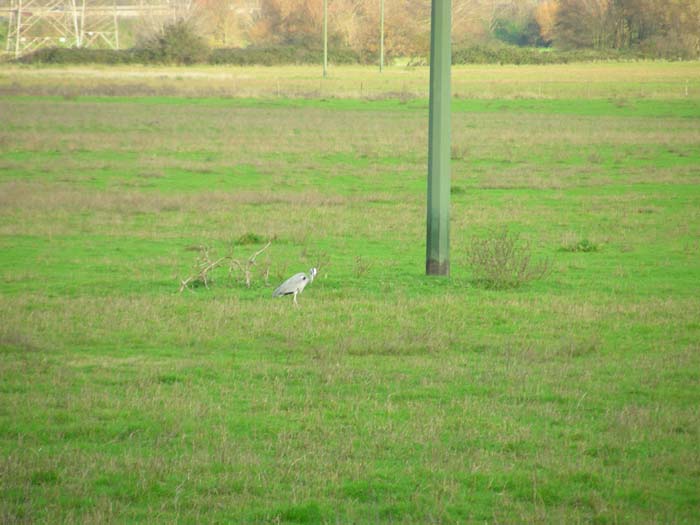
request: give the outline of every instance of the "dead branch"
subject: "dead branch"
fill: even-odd
[[[239,260],[233,257],[233,250],[228,254],[213,261],[211,261],[208,247],[202,247],[196,264],[197,272],[181,281],[179,293],[181,293],[186,289],[192,290],[192,286],[196,283],[201,283],[207,288],[209,287],[210,277],[210,272],[227,263],[229,268],[228,275],[232,276],[235,268],[239,270],[244,276],[246,287],[250,288],[252,280],[252,270],[256,265],[255,259],[266,250],[271,244],[270,240],[266,245],[252,255],[243,263]]]

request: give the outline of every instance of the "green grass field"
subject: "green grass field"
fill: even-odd
[[[336,69],[326,85],[312,68],[194,69],[48,69],[5,66],[0,70],[0,523],[501,523],[694,524],[700,522],[700,74],[697,63],[633,63],[544,67],[461,67],[454,70],[451,278],[424,276],[427,145],[427,69]],[[534,259],[551,261],[546,277],[503,291],[483,287],[467,262],[472,238],[488,239],[506,226],[531,245]],[[200,247],[245,260],[270,238],[272,245],[258,257],[250,288],[220,267],[209,284],[179,293],[180,281],[193,273]],[[321,271],[293,309],[289,298],[272,300],[271,292],[285,277],[316,265]]]

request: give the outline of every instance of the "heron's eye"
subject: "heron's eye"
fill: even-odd
[[[302,276],[302,280],[306,280],[306,279],[305,275],[303,278]]]

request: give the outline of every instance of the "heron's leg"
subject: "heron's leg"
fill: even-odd
[[[299,306],[297,300],[297,292],[294,292],[293,299],[293,304],[298,307]]]

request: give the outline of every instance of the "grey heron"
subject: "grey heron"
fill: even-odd
[[[307,285],[312,282],[317,273],[317,268],[311,268],[308,274],[301,272],[294,275],[286,280],[273,292],[272,297],[281,297],[281,296],[293,294],[293,304],[298,306],[297,295],[302,292]]]

